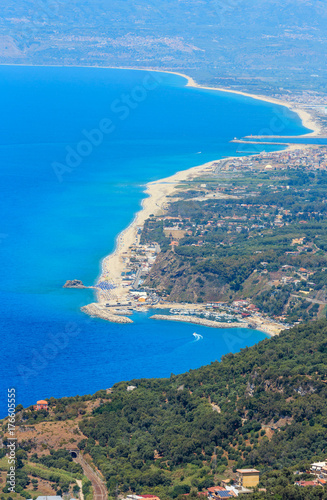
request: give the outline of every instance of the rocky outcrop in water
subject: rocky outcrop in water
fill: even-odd
[[[87,288],[83,283],[81,280],[73,279],[75,280],[67,280],[65,284],[64,283],[63,288]]]

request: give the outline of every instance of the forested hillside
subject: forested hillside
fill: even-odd
[[[248,172],[244,169],[240,172],[228,172],[201,179],[178,193],[179,201],[170,203],[165,216],[152,217],[146,221],[142,235],[142,242],[158,241],[161,251],[144,284],[155,289],[170,302],[206,303],[220,301],[230,303],[234,300],[246,299],[252,301],[261,313],[290,324],[326,315],[327,270],[326,235],[326,187],[327,177],[325,172],[312,171],[303,166],[270,172],[264,171]],[[172,240],[177,239],[178,244],[172,249]],[[200,187],[204,180],[206,188]]]
[[[113,496],[118,484],[119,491],[156,492],[162,500],[176,498],[182,493],[198,491],[218,483],[222,478],[235,477],[234,471],[240,467],[257,467],[261,472],[261,486],[268,490],[247,498],[327,498],[321,486],[306,490],[294,486],[296,470],[307,470],[311,461],[326,458],[327,450],[326,436],[327,428],[327,321],[320,321],[294,328],[234,355],[229,353],[221,361],[181,375],[173,375],[168,379],[144,379],[116,384],[110,391],[100,391],[94,396],[50,400],[50,411],[48,415],[28,410],[19,412],[20,422],[27,426],[43,421],[68,421],[78,418],[80,431],[86,436],[77,443],[86,456],[91,456],[94,463],[102,472]],[[100,404],[90,413],[85,411],[85,402],[96,398]],[[30,440],[28,452],[34,454],[33,444]],[[134,390],[127,390],[127,386],[135,386]],[[84,409],[79,417],[79,406]],[[32,455],[32,460],[37,460],[37,456]]]
[[[163,492],[174,492],[171,487],[174,478],[179,477],[181,485],[190,484],[200,489],[212,485],[215,480],[215,474],[221,475],[228,465],[240,467],[254,466],[262,471],[287,467],[294,470],[315,457],[324,458],[327,451],[326,435],[327,425],[327,325],[326,321],[298,327],[235,355],[229,354],[223,360],[179,376],[172,375],[169,380],[134,380],[129,383],[137,387],[133,392],[126,392],[127,383],[116,384],[110,401],[95,411],[94,417],[81,422],[80,429],[90,438],[83,445],[103,472],[112,488],[118,483],[121,487],[130,488],[140,491],[144,486],[157,488],[163,498]],[[273,481],[263,480],[264,485],[274,485]]]

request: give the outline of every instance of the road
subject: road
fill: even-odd
[[[133,286],[133,289],[137,289],[139,285],[139,283],[141,276],[142,271],[141,267],[141,265],[137,271],[135,279],[132,286]]]
[[[108,494],[107,489],[105,484],[98,473],[92,469],[92,467],[85,461],[83,457],[79,454],[77,458],[73,458],[74,462],[78,463],[82,466],[85,476],[91,481],[93,488],[93,500],[108,500]]]

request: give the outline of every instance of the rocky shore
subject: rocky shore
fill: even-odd
[[[115,314],[109,309],[108,310],[105,306],[98,303],[91,303],[81,308],[81,311],[93,317],[97,317],[109,321],[109,322],[125,324],[128,323],[133,323],[133,321],[128,317]]]
[[[63,288],[89,288],[85,286],[82,281],[77,279],[72,279],[74,280],[67,280],[65,284],[64,283]]]

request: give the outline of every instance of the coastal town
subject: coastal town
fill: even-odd
[[[73,0],[1,1],[0,26],[1,145],[1,280],[2,398],[0,402],[0,500],[220,500],[238,498],[250,500],[327,500],[327,3],[320,0]]]
[[[267,230],[282,231],[296,221],[304,227],[310,217],[318,221],[323,219],[324,215],[319,207],[295,214],[288,206],[260,202],[255,204],[255,199],[260,197],[262,188],[270,196],[286,196],[303,189],[287,179],[289,173],[301,171],[311,177],[320,172],[323,176],[327,169],[327,148],[323,146],[290,147],[283,151],[261,152],[255,155],[223,159],[194,169],[186,175],[182,173],[149,186],[148,190],[156,193],[153,201],[152,197],[144,199],[145,207],[126,230],[118,236],[116,252],[103,261],[103,272],[95,288],[99,301],[82,308],[83,312],[115,322],[132,323],[131,317],[134,311],[154,311],[152,319],[182,321],[219,328],[252,328],[274,335],[302,320],[285,313],[270,314],[262,309],[255,296],[243,296],[240,292],[231,300],[224,300],[220,297],[213,297],[209,300],[194,301],[172,300],[168,292],[153,284],[150,277],[163,252],[168,252],[172,257],[178,253],[182,242],[189,237],[191,247],[198,252],[205,251],[207,235],[213,230],[238,236],[256,234]],[[310,305],[309,312],[321,313],[325,310],[326,300],[323,294],[313,295],[312,278],[314,271],[300,264],[286,263],[272,270],[272,263],[261,259],[252,273],[261,289],[265,286],[278,290],[291,287],[289,306],[293,301]],[[217,217],[210,214],[202,220],[171,213],[171,207],[182,202],[213,203],[216,199],[228,206],[229,201],[233,203],[232,214],[227,213]],[[319,249],[316,243],[301,234],[295,233],[284,253],[289,258],[319,255]],[[150,235],[158,232],[160,226],[161,236],[154,241]],[[221,246],[232,244],[222,236]],[[151,224],[155,226],[155,230],[150,230]],[[311,192],[309,185],[305,191]],[[258,255],[264,251],[257,250]],[[246,195],[247,203],[243,202]]]

